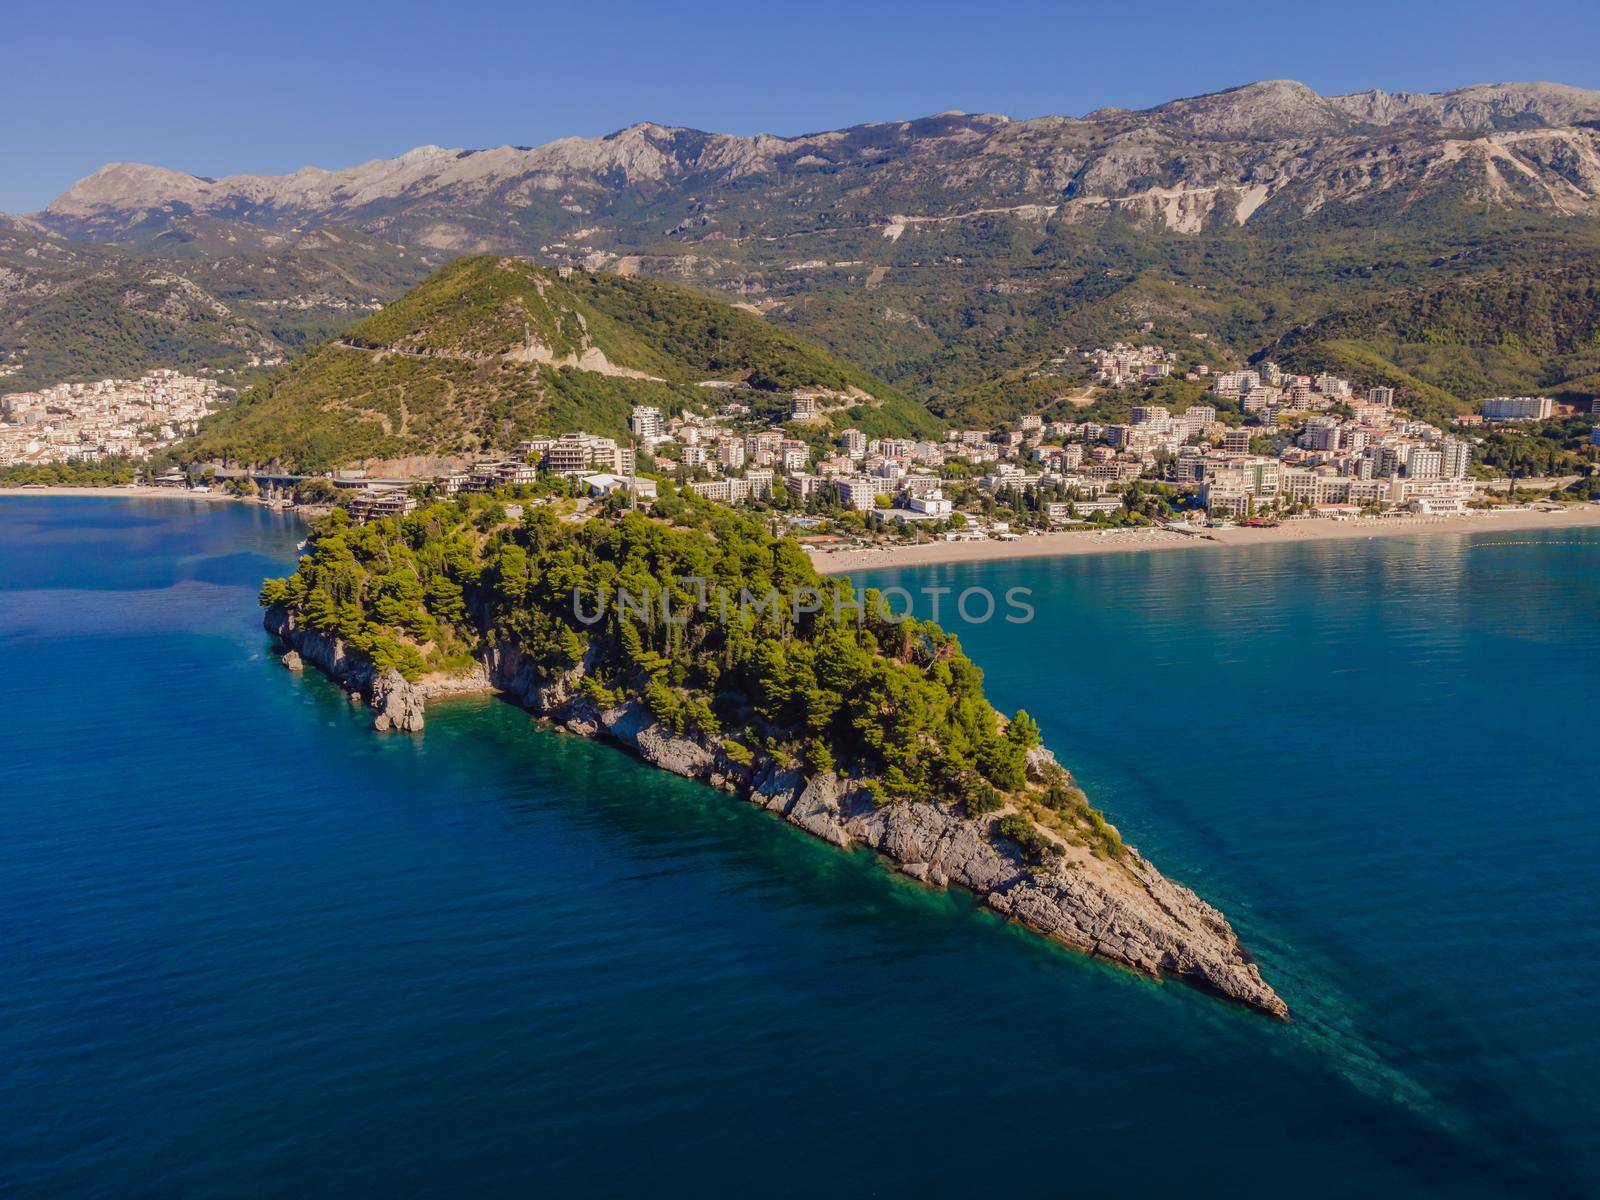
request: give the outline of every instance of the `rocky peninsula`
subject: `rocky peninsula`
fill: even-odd
[[[869,847],[905,874],[936,888],[955,885],[969,889],[996,912],[1060,943],[1152,977],[1171,977],[1284,1020],[1289,1009],[1264,979],[1223,915],[1188,889],[1169,880],[1111,831],[1117,854],[1049,828],[1016,825],[1018,806],[1012,800],[979,815],[947,797],[919,796],[883,801],[882,780],[807,763],[767,750],[751,750],[736,738],[658,718],[643,695],[620,695],[594,682],[607,654],[598,639],[566,666],[556,666],[512,639],[488,640],[469,668],[404,673],[331,630],[313,628],[301,606],[264,593],[266,629],[275,636],[291,669],[312,664],[372,710],[375,729],[416,732],[424,727],[427,702],[440,696],[497,692],[565,731],[622,745],[653,765],[733,793],[837,847]],[[1027,790],[1064,775],[1049,750],[1037,744],[1025,751]]]

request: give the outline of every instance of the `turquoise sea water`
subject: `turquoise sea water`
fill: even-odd
[[[641,766],[618,751],[539,729],[519,710],[490,700],[435,706],[424,736],[375,735],[326,680],[288,675],[269,655],[252,599],[259,579],[291,563],[299,526],[252,507],[40,497],[0,502],[0,1194],[25,1196],[731,1194],[1297,1195],[1580,1196],[1600,1180],[1600,956],[1594,694],[1600,655],[1600,540],[1592,533],[1450,536],[1266,549],[1065,559],[877,574],[873,582],[1033,588],[1034,623],[960,628],[1002,708],[1024,706],[1131,842],[1227,912],[1297,1015],[1284,1027],[1173,985],[1155,985],[1041,943],[951,895],[925,891],[714,792]]]

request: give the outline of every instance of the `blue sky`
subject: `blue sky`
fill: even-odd
[[[145,161],[205,175],[347,165],[429,143],[459,146],[537,144],[566,134],[598,135],[642,119],[731,132],[791,134],[957,108],[1013,115],[1078,114],[1102,105],[1139,107],[1263,78],[1296,78],[1322,91],[1433,90],[1491,80],[1546,79],[1600,88],[1600,4],[1529,0],[1517,4],[1412,0],[1274,4],[1163,0],[1108,3],[834,3],[657,3],[545,4],[486,0],[450,8],[412,3],[134,4],[91,2],[17,5],[0,22],[9,49],[0,62],[0,211],[32,211],[106,161]]]

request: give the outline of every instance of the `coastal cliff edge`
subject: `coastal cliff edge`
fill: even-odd
[[[758,756],[748,764],[735,763],[716,740],[672,733],[637,700],[601,709],[579,691],[583,665],[553,678],[543,674],[513,646],[497,646],[467,673],[408,682],[395,670],[380,672],[337,639],[305,628],[286,609],[268,608],[263,623],[285,649],[285,665],[312,664],[372,709],[375,729],[417,732],[424,727],[427,700],[440,696],[499,692],[566,731],[623,745],[648,763],[736,794],[841,849],[864,845],[895,864],[899,871],[934,887],[959,885],[975,893],[993,910],[1067,946],[1155,977],[1171,977],[1283,1020],[1288,1007],[1264,979],[1223,915],[1187,888],[1170,881],[1133,850],[1121,862],[1081,852],[1033,866],[989,834],[997,817],[972,819],[948,804],[915,801],[876,805],[863,782],[826,772],[809,775]],[[1050,761],[1041,747],[1034,754]]]

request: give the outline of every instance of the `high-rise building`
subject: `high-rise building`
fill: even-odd
[[[834,480],[841,506],[859,511],[869,511],[873,509],[880,489],[880,481],[867,476],[841,476]]]
[[[1179,420],[1185,437],[1193,437],[1205,431],[1216,419],[1216,409],[1209,405],[1193,405],[1180,414]]]
[[[1441,476],[1444,460],[1443,452],[1424,446],[1414,446],[1408,452],[1406,460],[1406,477],[1414,479],[1436,479]]]
[[[1446,438],[1441,446],[1442,464],[1442,477],[1449,479],[1462,479],[1466,478],[1472,457],[1472,447],[1470,443],[1452,438]]]
[[[1345,398],[1350,395],[1350,386],[1347,380],[1327,373],[1322,373],[1313,378],[1316,390],[1330,396]]]
[[[1307,449],[1323,452],[1338,451],[1341,443],[1341,423],[1337,418],[1322,416],[1312,418],[1307,422],[1303,439],[1303,443]]]
[[[1372,478],[1391,478],[1397,475],[1401,464],[1398,450],[1394,446],[1375,445],[1367,447],[1365,453],[1367,458],[1372,464]]]
[[[658,440],[665,436],[665,428],[661,413],[657,407],[640,405],[633,408],[630,419],[630,429],[635,436],[644,441]]]

